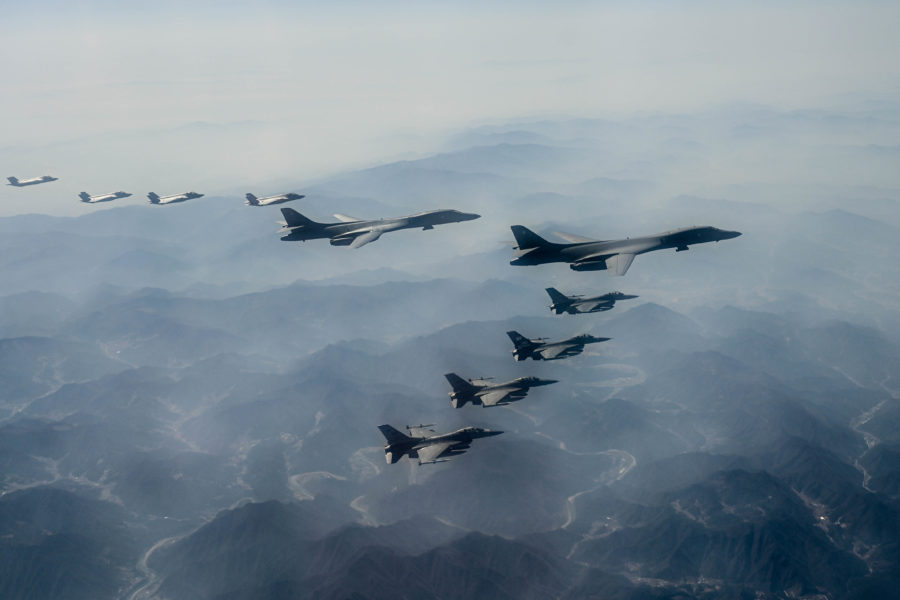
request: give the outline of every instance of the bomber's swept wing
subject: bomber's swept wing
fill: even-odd
[[[572,349],[576,345],[572,344],[559,344],[537,350],[537,353],[541,355],[544,360],[551,360]]]
[[[625,274],[633,261],[635,257],[635,253],[619,253],[611,254],[607,252],[588,255],[580,258],[573,263],[573,268],[578,265],[589,265],[604,262],[606,266],[607,271],[611,274],[620,276]]]
[[[343,214],[338,213],[333,215],[334,217],[343,222],[349,223],[350,222],[357,222],[363,220],[354,217]]]
[[[380,238],[384,230],[374,229],[356,236],[352,243],[351,242],[350,247],[355,249],[363,246]]]
[[[612,274],[619,276],[621,276],[625,274],[635,258],[635,254],[629,253],[624,253],[622,254],[618,254],[606,259],[607,270]]]
[[[452,442],[443,442],[430,445],[418,450],[418,458],[420,464],[431,463],[435,462],[446,452],[451,448],[459,444]]]
[[[486,407],[493,406],[508,401],[511,395],[511,390],[498,390],[496,391],[492,391],[480,396],[481,404]]]
[[[563,232],[552,232],[557,236],[571,243],[583,243],[598,242],[598,240],[576,235]]]

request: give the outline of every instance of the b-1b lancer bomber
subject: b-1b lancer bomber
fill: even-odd
[[[499,435],[503,431],[496,431],[475,427],[467,427],[447,434],[435,434],[430,425],[421,425],[413,427],[407,427],[411,435],[405,435],[388,424],[378,426],[387,443],[384,448],[386,463],[391,464],[398,462],[404,455],[408,455],[410,459],[418,459],[418,465],[445,461],[466,451],[474,439]]]
[[[188,192],[181,194],[160,197],[159,195],[151,191],[148,195],[149,202],[152,204],[162,205],[181,202],[192,199],[203,197],[203,194],[192,192]]]
[[[16,187],[24,187],[49,182],[56,181],[59,179],[48,175],[44,176],[21,180],[13,176],[7,178],[9,182],[8,185]]]
[[[674,247],[677,252],[689,250],[689,245],[730,239],[739,236],[740,232],[723,230],[708,226],[682,228],[654,235],[618,240],[601,241],[563,233],[556,234],[571,243],[564,244],[549,242],[525,227],[514,224],[511,228],[517,243],[515,257],[510,265],[534,265],[557,262],[568,262],[572,270],[581,271],[607,270],[610,274],[622,276],[626,273],[636,255]]]
[[[331,245],[358,248],[377,240],[383,233],[404,229],[421,228],[427,231],[437,225],[471,220],[479,218],[478,214],[461,212],[457,210],[436,210],[403,217],[374,220],[363,220],[339,214],[333,215],[340,221],[336,223],[318,223],[289,208],[281,208],[285,219],[283,231],[288,233],[280,239],[286,241],[305,241],[315,239],[330,238]]]
[[[83,203],[97,203],[110,201],[131,196],[133,194],[122,191],[113,193],[96,195],[91,195],[86,192],[79,193],[79,197]]]
[[[265,206],[283,203],[304,198],[304,195],[293,193],[289,193],[259,198],[251,193],[247,193],[246,196],[245,204],[252,206]]]
[[[550,308],[557,315],[565,313],[570,314],[584,314],[611,310],[617,301],[637,298],[637,295],[629,295],[618,292],[612,292],[599,296],[585,298],[581,295],[568,296],[551,287],[545,289],[552,301]]]
[[[526,396],[531,387],[543,386],[558,382],[555,380],[543,380],[532,376],[518,378],[508,382],[495,384],[485,379],[464,379],[454,373],[444,374],[453,389],[450,393],[451,405],[455,408],[460,408],[468,402],[485,407],[504,405],[514,401],[520,400]]]
[[[579,335],[559,342],[550,342],[543,338],[529,339],[514,330],[507,333],[514,345],[513,355],[516,361],[523,361],[529,358],[536,360],[556,360],[579,354],[583,351],[586,344],[604,342],[610,340],[611,338],[593,336],[586,334]]]

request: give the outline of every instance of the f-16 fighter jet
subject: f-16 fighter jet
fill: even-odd
[[[617,301],[637,298],[637,295],[629,295],[618,292],[612,292],[599,296],[586,298],[581,295],[568,296],[551,287],[546,290],[552,301],[550,308],[557,315],[565,313],[572,314],[581,314],[606,311],[611,310]]]
[[[410,459],[418,459],[418,465],[445,461],[466,451],[474,439],[499,435],[503,431],[496,431],[475,427],[467,427],[447,434],[434,434],[434,430],[428,429],[432,425],[407,426],[410,435],[406,435],[395,429],[389,425],[385,424],[378,427],[387,442],[384,448],[386,461],[389,465],[399,461],[404,455],[408,455]]]
[[[383,233],[402,229],[417,228],[428,230],[437,225],[471,220],[479,218],[478,214],[461,212],[456,210],[436,210],[403,217],[374,220],[362,220],[339,214],[333,215],[340,221],[336,223],[319,223],[311,220],[290,208],[282,208],[281,211],[285,218],[283,231],[288,233],[280,239],[286,241],[304,241],[313,239],[330,238],[331,245],[358,248],[378,239]]]
[[[97,195],[91,195],[86,192],[79,193],[79,196],[82,202],[89,203],[96,203],[109,201],[132,196],[132,194],[122,191],[112,193]]]
[[[529,358],[536,360],[556,360],[579,354],[583,351],[585,345],[588,344],[608,341],[612,338],[590,336],[586,334],[580,335],[558,342],[549,342],[544,338],[529,339],[514,331],[510,331],[506,333],[513,343],[515,348],[512,352],[516,361],[523,361]]]
[[[453,390],[450,394],[451,404],[454,408],[460,408],[468,402],[485,407],[504,405],[524,398],[531,387],[542,386],[556,383],[556,380],[543,380],[536,377],[523,377],[504,383],[494,384],[484,379],[472,379],[466,380],[453,373],[449,373],[445,375]]]
[[[245,204],[253,206],[264,206],[278,204],[300,199],[304,198],[304,195],[293,193],[288,193],[279,195],[260,198],[257,197],[251,193],[247,193]]]
[[[511,265],[533,265],[557,262],[568,262],[573,271],[609,270],[610,274],[622,276],[626,273],[636,255],[662,249],[675,248],[677,252],[689,250],[689,245],[730,239],[739,236],[740,232],[723,230],[708,226],[683,228],[649,236],[619,240],[601,241],[563,233],[555,234],[571,243],[563,244],[549,242],[525,227],[514,224],[511,228],[517,243],[515,257]]]
[[[181,194],[160,197],[159,195],[151,191],[148,195],[149,202],[152,204],[156,204],[161,205],[182,202],[192,199],[203,197],[203,194],[192,192],[188,192]]]
[[[48,175],[45,176],[22,180],[20,180],[16,177],[7,177],[10,186],[21,187],[29,186],[58,180],[59,179]]]

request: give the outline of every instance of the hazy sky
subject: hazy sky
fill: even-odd
[[[38,198],[70,215],[86,209],[73,201],[78,190],[99,193],[124,188],[142,196],[152,189],[164,194],[194,189],[212,194],[255,189],[264,194],[343,168],[434,150],[442,135],[455,128],[522,117],[563,115],[604,116],[645,111],[694,111],[731,102],[761,103],[779,108],[833,106],[867,98],[900,96],[900,47],[895,40],[900,8],[896,3],[642,3],[474,3],[434,6],[417,3],[338,3],[324,8],[313,2],[197,3],[187,10],[170,1],[132,8],[113,2],[39,2],[5,7],[0,29],[0,65],[2,72],[0,160],[7,176],[60,175],[61,181],[23,195],[4,187],[0,214],[57,211],[34,208]]]

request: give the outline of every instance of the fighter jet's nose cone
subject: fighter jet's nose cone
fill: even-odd
[[[737,231],[724,231],[723,234],[722,239],[730,239],[735,238],[742,235],[742,233]]]
[[[477,219],[481,217],[481,215],[474,213],[463,213],[463,216],[464,220],[472,220]]]

